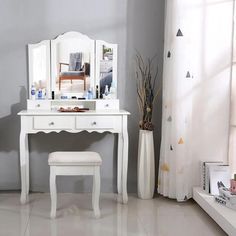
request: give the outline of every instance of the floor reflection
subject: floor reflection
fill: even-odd
[[[130,195],[128,204],[117,203],[117,194],[102,194],[100,201],[101,213],[101,219],[95,219],[93,213],[91,201],[91,194],[58,194],[58,207],[56,219],[50,219],[50,194],[31,194],[29,203],[24,205],[20,205],[20,193],[15,194],[0,194],[0,235],[40,236],[76,236],[80,235],[85,236],[111,236],[146,236],[163,235],[168,236],[177,235],[185,236],[189,235],[194,236],[202,235],[213,236],[224,236],[226,235],[220,228],[193,200],[182,204],[160,197],[150,200],[141,200]],[[168,226],[171,221],[171,227]]]

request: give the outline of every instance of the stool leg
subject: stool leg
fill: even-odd
[[[56,216],[56,211],[57,201],[57,197],[56,180],[56,176],[54,168],[51,165],[50,168],[50,188],[51,204],[51,218],[55,218]]]
[[[94,169],[93,181],[93,185],[92,202],[93,208],[95,217],[98,218],[100,217],[99,199],[100,195],[100,166],[95,166]]]

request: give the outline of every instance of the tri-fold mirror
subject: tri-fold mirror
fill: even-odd
[[[29,70],[29,98],[32,85],[38,90],[40,89],[46,92],[46,98],[51,98],[51,92],[54,91],[55,97],[60,98],[65,97],[70,98],[72,97],[81,98],[86,96],[88,90],[92,90],[94,99],[96,96],[96,89],[100,90],[99,95],[104,94],[106,89],[112,92],[113,98],[116,98],[117,94],[117,44],[111,44],[101,40],[94,40],[85,35],[78,32],[67,32],[52,40],[45,40],[36,44],[28,44]]]

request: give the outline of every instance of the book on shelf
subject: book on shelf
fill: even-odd
[[[210,165],[208,166],[209,182],[209,193],[213,195],[215,195],[219,194],[218,182],[224,183],[223,184],[225,188],[226,189],[230,187],[230,170],[229,165],[221,165],[217,164],[219,165]]]
[[[200,174],[201,178],[200,183],[203,190],[204,190],[208,193],[210,192],[209,177],[209,168],[207,168],[211,165],[216,165],[223,164],[223,162],[221,161],[200,161]]]
[[[204,161],[200,161],[200,186],[204,191],[205,189],[205,162]]]
[[[219,191],[219,195],[231,203],[231,204],[236,205],[236,195],[231,193],[229,189],[230,188],[227,188],[224,186],[219,187],[220,183],[218,183]]]

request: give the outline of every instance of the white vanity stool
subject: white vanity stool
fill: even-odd
[[[102,160],[99,154],[95,152],[54,152],[49,154],[48,164],[50,165],[50,183],[51,205],[51,218],[55,218],[56,216],[57,197],[56,182],[56,176],[59,175],[65,176],[72,175],[93,175],[93,185],[92,202],[94,213],[96,218],[100,217],[99,201],[100,191],[100,167]]]

